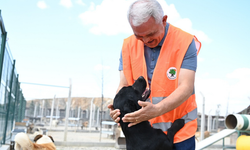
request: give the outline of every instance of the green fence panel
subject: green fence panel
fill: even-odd
[[[6,93],[8,93],[7,99],[8,101],[7,109],[6,120],[5,125],[5,129],[3,137],[3,144],[5,144],[6,140],[10,139],[11,137],[12,120],[14,114],[13,109],[14,101],[12,95],[13,78],[14,74],[15,65],[15,61],[14,59],[13,65],[11,69],[10,78],[9,82],[8,82],[10,86],[9,87],[10,91]]]

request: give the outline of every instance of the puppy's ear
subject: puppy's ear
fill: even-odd
[[[40,134],[38,135],[34,138],[34,142],[38,142],[36,141],[39,140],[43,135]]]
[[[54,144],[54,141],[52,137],[53,136],[48,136],[52,141]]]

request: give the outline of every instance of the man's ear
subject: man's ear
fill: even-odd
[[[169,17],[166,15],[164,15],[162,19],[162,22],[165,27],[167,23],[167,19]]]

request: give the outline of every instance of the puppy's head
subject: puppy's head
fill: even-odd
[[[43,135],[40,134],[38,135],[34,138],[34,142],[38,144],[42,144],[54,142],[53,138],[51,136]]]
[[[150,94],[150,90],[148,89],[146,89],[147,84],[145,79],[142,76],[138,78],[132,86],[124,87],[118,92],[114,99],[113,105],[115,109],[120,109],[121,112],[128,113],[133,112],[141,108],[142,107],[138,105],[138,100],[144,101],[148,98]]]

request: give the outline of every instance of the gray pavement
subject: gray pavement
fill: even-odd
[[[102,133],[100,138],[100,131],[94,128],[88,129],[90,128],[83,128],[83,129],[75,127],[68,127],[68,131],[66,135],[65,134],[64,131],[65,127],[63,126],[53,127],[45,126],[46,129],[47,127],[47,135],[51,135],[54,139],[57,150],[122,150],[120,149],[115,147],[115,140],[108,135],[103,133]],[[218,141],[212,146],[205,149],[203,150],[220,150],[223,148],[219,148],[222,146],[222,141]],[[225,140],[225,144],[230,144],[230,138],[226,138]],[[35,135],[33,135],[29,134],[30,138],[32,139],[35,137],[31,137]],[[67,140],[65,141],[64,142],[65,135]]]
[[[94,128],[88,129],[90,128],[85,128],[81,129],[80,127],[67,127],[68,131],[65,135],[64,131],[66,127],[62,126],[53,127],[47,126],[42,127],[47,129],[47,135],[51,135],[54,139],[57,150],[120,150],[117,148],[115,148],[115,141],[112,137],[107,134],[102,133],[101,135],[99,131]],[[30,134],[29,133],[29,136],[32,140],[34,137],[34,135]],[[66,141],[64,140],[65,138],[66,136]]]
[[[57,150],[118,150],[116,148],[112,147],[57,147]]]

